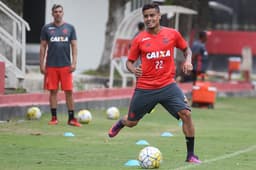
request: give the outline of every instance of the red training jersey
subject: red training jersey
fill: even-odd
[[[176,47],[182,50],[188,47],[186,42],[179,32],[174,29],[169,28],[165,27],[161,27],[160,31],[156,34],[151,34],[146,31],[142,32],[135,37],[132,43],[129,53],[128,60],[135,61],[140,57],[141,58],[142,76],[137,78],[136,87],[142,89],[158,89],[167,85],[175,81],[175,76],[176,70],[174,58],[174,48]]]

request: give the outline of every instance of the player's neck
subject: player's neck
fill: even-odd
[[[58,27],[64,24],[64,21],[54,21],[53,24]]]
[[[148,28],[147,31],[148,33],[153,34],[158,34],[160,32],[161,28],[160,24],[159,26],[157,26],[153,28]]]

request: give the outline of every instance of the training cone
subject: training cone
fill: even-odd
[[[140,140],[135,143],[138,145],[149,145],[149,143],[145,140]]]
[[[129,160],[123,165],[128,166],[140,166],[140,164],[138,160]]]
[[[169,137],[173,136],[173,134],[169,132],[164,132],[160,135],[163,137]]]
[[[71,132],[65,132],[64,135],[66,137],[71,137],[76,136]]]

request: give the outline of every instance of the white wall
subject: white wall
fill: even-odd
[[[106,25],[108,14],[108,0],[73,0],[75,1],[69,0],[46,0],[46,23],[50,23],[53,19],[51,15],[51,8],[54,3],[62,4],[64,8],[64,21],[73,24],[76,28],[78,40],[78,61],[76,74],[84,70],[90,69],[94,69],[98,67],[100,61],[104,46],[105,33]]]

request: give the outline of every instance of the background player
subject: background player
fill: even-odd
[[[208,53],[206,49],[205,44],[207,40],[207,32],[205,31],[200,31],[198,36],[199,38],[198,40],[194,41],[191,48],[192,50],[192,62],[193,66],[192,77],[193,84],[195,84],[197,80],[197,79],[199,75],[202,79],[203,82],[205,79],[205,75],[208,65]]]
[[[52,8],[52,14],[54,21],[44,26],[41,31],[40,42],[40,67],[41,73],[45,75],[44,84],[44,88],[50,91],[50,95],[49,100],[51,110],[52,118],[48,124],[52,125],[56,125],[58,123],[57,116],[57,95],[60,82],[62,90],[64,90],[66,99],[66,103],[68,110],[68,117],[69,115],[68,124],[71,125],[81,127],[80,123],[74,117],[74,110],[73,93],[72,91],[73,87],[72,72],[76,70],[77,56],[77,39],[75,29],[72,25],[64,22],[63,19],[64,12],[63,11],[63,6],[54,4]],[[72,52],[72,59],[71,61],[70,48]]]

